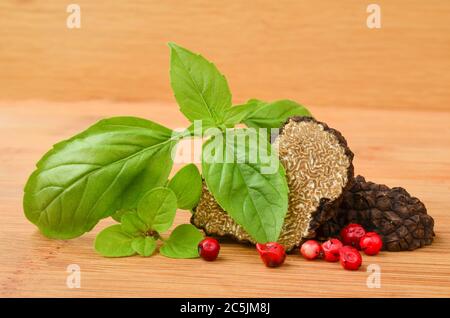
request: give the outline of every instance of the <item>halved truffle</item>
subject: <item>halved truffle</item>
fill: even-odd
[[[234,240],[236,240],[242,243],[250,243],[254,244],[256,243],[247,233],[243,228],[239,225],[222,209],[208,189],[206,184],[204,181],[202,187],[202,193],[198,205],[193,210],[193,214],[191,218],[191,223],[197,227],[203,229],[206,234],[210,236],[228,237]]]
[[[289,251],[300,244],[303,239],[315,237],[317,228],[335,215],[343,195],[351,185],[353,178],[353,154],[348,147],[345,139],[339,132],[310,117],[291,117],[282,127],[279,134],[274,143],[274,147],[278,149],[280,160],[286,170],[287,180],[289,188],[289,207],[278,242],[283,245]],[[224,212],[204,185],[201,199],[190,221],[196,226],[203,229],[209,235],[228,236],[240,241],[255,243],[249,235]]]
[[[357,176],[353,185],[344,195],[344,199],[337,214],[330,220],[322,225],[318,231],[318,235],[324,238],[330,237],[338,235],[341,228],[350,223],[359,223],[369,231],[375,231],[383,238],[383,249],[390,251],[396,251],[411,250],[431,244],[435,235],[433,230],[434,222],[433,218],[428,214],[425,206],[419,199],[410,195],[405,189],[398,187],[392,188],[371,182],[367,182],[362,176]]]

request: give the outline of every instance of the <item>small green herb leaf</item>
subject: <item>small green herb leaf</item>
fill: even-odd
[[[136,213],[136,209],[119,209],[111,216],[115,221],[120,223],[121,221],[122,216],[127,213],[132,212]]]
[[[122,231],[133,236],[136,236],[144,233],[148,231],[149,229],[143,220],[138,216],[136,212],[127,212],[121,217],[121,221]]]
[[[158,187],[146,193],[138,203],[137,211],[138,215],[146,224],[148,229],[151,229],[161,233],[169,229],[173,222],[177,207],[177,198],[171,189],[162,187]]]
[[[146,236],[148,237],[138,237],[134,238],[131,244],[132,248],[136,252],[140,255],[146,257],[151,256],[154,252],[156,248],[156,240],[152,237]]]
[[[249,108],[254,108],[254,111],[248,113],[246,118],[242,120],[248,127],[259,128],[280,128],[283,123],[291,116],[311,116],[311,113],[303,106],[291,100],[280,100],[269,103],[254,99],[248,101]]]
[[[199,242],[203,239],[203,236],[199,230],[194,226],[190,224],[182,224],[175,228],[168,239],[164,243],[164,244],[160,249],[160,253],[166,257],[175,258],[194,258],[199,257],[198,250],[198,246]]]
[[[270,144],[267,140],[267,136],[259,135],[254,129],[237,129],[227,132],[226,138],[222,135],[217,135],[204,144],[202,156],[202,171],[208,188],[222,208],[258,242],[263,243],[271,241],[277,241],[287,211],[288,199],[288,189],[285,172]]]
[[[192,209],[197,203],[200,197],[202,189],[202,179],[197,167],[195,164],[188,164],[178,171],[174,177],[169,181],[168,187],[173,190],[177,198],[178,208],[186,210]]]
[[[131,245],[133,238],[132,236],[122,231],[121,225],[117,224],[106,228],[101,231],[97,236],[95,240],[94,246],[96,251],[103,256],[108,257],[121,257],[130,256],[135,254],[135,252]]]
[[[203,120],[203,126],[208,127],[214,127],[223,124],[228,110],[231,106],[231,94],[226,79],[218,70],[214,65],[200,55],[193,53],[173,43],[168,43],[171,50],[170,75],[172,88],[181,111],[192,123],[195,120]]]

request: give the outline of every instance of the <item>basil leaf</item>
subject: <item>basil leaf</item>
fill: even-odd
[[[242,123],[244,119],[248,118],[250,115],[256,111],[259,104],[259,102],[255,100],[251,100],[244,104],[231,107],[227,113],[226,118],[225,125],[230,128],[234,127],[237,123]]]
[[[135,252],[131,245],[133,240],[132,236],[123,232],[120,225],[116,224],[106,228],[101,231],[97,236],[95,240],[94,246],[96,251],[103,256],[108,257],[121,257],[130,256],[135,254]]]
[[[177,205],[177,199],[172,190],[162,187],[158,187],[146,193],[138,203],[137,212],[139,217],[144,221],[148,228],[161,233],[169,229],[173,222],[176,213]]]
[[[311,116],[311,113],[303,106],[291,100],[280,100],[269,103],[253,99],[248,102],[249,108],[253,107],[255,108],[254,112],[249,113],[243,121],[248,127],[259,128],[280,128],[283,123],[285,123],[288,118],[292,116]]]
[[[151,256],[154,252],[156,248],[156,240],[152,237],[146,236],[148,237],[138,237],[134,238],[131,244],[133,250],[140,255],[146,257]]]
[[[160,253],[166,257],[175,258],[194,258],[199,257],[198,250],[198,245],[203,238],[203,236],[199,230],[194,226],[190,224],[182,224],[175,228],[168,239],[164,243],[164,244],[160,249]]]
[[[123,215],[121,219],[121,223],[122,231],[129,234],[133,236],[136,236],[144,233],[148,231],[149,229],[145,223],[137,214],[136,212],[128,212]]]
[[[25,187],[24,202],[25,215],[31,222],[37,225],[43,234],[51,238],[68,239],[79,236],[93,228],[100,219],[110,216],[116,211],[123,208],[127,209],[135,207],[137,200],[148,190],[166,181],[172,167],[171,152],[176,142],[171,137],[173,131],[147,120],[131,117],[116,117],[102,120],[70,139],[56,144],[37,164],[37,168],[30,177]]]
[[[231,106],[231,94],[226,79],[218,70],[216,66],[201,56],[193,53],[173,43],[168,43],[171,50],[170,71],[171,85],[181,111],[192,123],[195,120],[203,120],[203,127],[213,127],[218,126],[224,123],[226,112]]]
[[[190,210],[195,207],[199,200],[201,194],[202,188],[202,179],[197,167],[195,164],[188,164],[178,171],[174,177],[169,181],[168,187],[173,190],[177,198],[178,208],[186,210]]]
[[[271,148],[266,136],[259,135],[254,129],[236,129],[233,133],[227,132],[227,138],[223,135],[217,135],[204,144],[202,158],[202,171],[208,188],[222,208],[258,242],[263,243],[277,240],[287,211],[288,201],[288,188],[284,168],[279,162],[278,158]],[[227,155],[234,160],[226,159]]]

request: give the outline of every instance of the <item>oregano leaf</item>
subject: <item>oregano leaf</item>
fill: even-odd
[[[121,257],[130,256],[135,254],[135,252],[131,245],[133,240],[133,236],[123,232],[120,224],[116,224],[106,228],[101,231],[97,236],[95,240],[94,245],[96,251],[103,256],[108,257]]]
[[[199,257],[198,250],[198,245],[203,238],[202,233],[194,226],[190,224],[182,224],[175,228],[168,239],[164,243],[160,249],[160,253],[166,257],[175,258],[195,258]]]
[[[198,169],[195,164],[188,164],[179,170],[171,180],[168,184],[168,186],[175,194],[177,198],[177,204],[179,209],[189,210],[196,206],[200,197],[202,189],[202,179]]]
[[[149,229],[143,220],[138,216],[136,212],[126,212],[121,218],[121,223],[122,231],[129,234],[133,236],[137,236],[138,235],[143,234],[149,230]]]
[[[142,256],[147,257],[152,255],[156,249],[157,246],[156,241],[153,237],[147,236],[145,237],[138,237],[134,238],[131,244],[132,247],[135,252]]]
[[[173,223],[177,207],[177,198],[171,189],[163,187],[158,187],[146,193],[138,203],[137,213],[140,218],[146,225],[148,229],[154,230],[160,233],[167,231]]]
[[[115,221],[120,223],[121,221],[122,216],[127,213],[132,212],[136,213],[136,209],[119,209],[111,216]]]

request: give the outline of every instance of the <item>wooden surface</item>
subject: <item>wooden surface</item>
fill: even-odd
[[[375,257],[364,256],[363,267],[357,272],[344,271],[339,264],[305,260],[298,255],[289,256],[285,265],[277,269],[265,269],[254,249],[232,243],[223,244],[219,260],[210,263],[199,260],[172,260],[158,255],[148,258],[134,257],[119,259],[103,258],[96,254],[92,246],[96,233],[112,221],[104,220],[90,233],[74,240],[62,241],[45,239],[24,217],[21,205],[23,186],[35,163],[52,144],[77,132],[103,117],[117,115],[137,115],[163,123],[172,128],[187,125],[172,103],[113,103],[103,102],[57,103],[30,101],[26,102],[0,102],[0,209],[2,219],[0,223],[0,296],[12,297],[17,296],[97,297],[217,296],[221,297],[254,296],[286,297],[309,296],[327,297],[334,296],[364,297],[369,296],[418,296],[449,297],[450,290],[450,112],[415,110],[405,111],[320,107],[310,108],[316,117],[341,131],[346,137],[355,155],[356,173],[365,175],[368,179],[393,186],[400,185],[424,201],[436,224],[435,229],[437,236],[433,245],[413,252],[383,253]],[[78,264],[81,268],[81,289],[66,288],[66,269],[69,264]],[[381,266],[381,289],[371,289],[366,286],[367,266],[372,263]],[[176,219],[177,224],[189,221],[189,214],[180,211]]]
[[[450,296],[450,66],[450,1],[434,0],[430,3],[420,0],[375,1],[381,6],[382,29],[372,31],[366,27],[368,1],[240,0],[216,1],[198,0],[70,1],[6,0],[0,2],[0,206],[2,218],[0,225],[0,296],[56,296],[60,297],[149,296],[276,296],[328,296]],[[437,236],[434,245],[412,252],[384,253],[376,257],[364,257],[364,267],[358,272],[343,271],[338,264],[306,261],[297,255],[288,256],[286,266],[273,270],[264,267],[254,249],[230,243],[223,244],[220,259],[212,263],[195,260],[170,260],[157,255],[150,258],[105,259],[97,255],[91,246],[97,232],[112,221],[104,220],[88,235],[69,241],[53,241],[42,237],[24,217],[21,205],[23,186],[35,163],[51,145],[78,132],[102,117],[117,115],[136,115],[158,121],[172,128],[187,126],[174,104],[168,81],[168,41],[173,41],[199,52],[216,63],[229,80],[235,104],[253,97],[268,99],[290,98],[309,106],[317,118],[342,131],[355,155],[355,171],[373,181],[394,186],[400,185],[424,201],[436,224]],[[82,7],[82,28],[74,31],[66,28],[66,6],[73,1]],[[371,289],[366,286],[367,266],[372,263],[381,265],[381,289]],[[66,287],[67,267],[70,263],[81,266],[81,289],[70,289]],[[176,224],[187,222],[190,214],[179,211]]]
[[[2,0],[0,4],[0,99],[23,100],[36,98],[45,100],[68,101],[103,99],[126,101],[173,101],[168,79],[168,41],[173,41],[203,54],[216,63],[229,80],[235,103],[254,97],[265,99],[292,98],[306,105],[399,108],[448,109],[450,104],[448,89],[450,81],[450,0],[379,0],[373,1],[381,6],[382,29],[373,30],[366,27],[366,7],[372,1],[360,0],[337,1],[333,0],[312,1],[304,0],[233,0],[221,1],[199,0],[124,0],[120,1],[100,0],[63,1],[59,0]],[[66,29],[66,7],[70,2],[81,5],[81,29]]]

